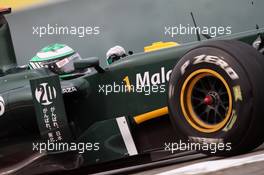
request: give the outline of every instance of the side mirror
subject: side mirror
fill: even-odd
[[[80,70],[85,69],[90,67],[94,67],[99,73],[102,73],[106,71],[101,67],[99,62],[99,58],[95,57],[90,57],[92,58],[81,59],[83,60],[78,60],[74,62],[74,66],[76,70]]]

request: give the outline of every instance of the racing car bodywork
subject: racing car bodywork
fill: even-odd
[[[101,66],[99,59],[95,58],[88,58],[75,63],[75,69],[91,68],[91,72],[86,75],[67,80],[62,79],[46,68],[32,70],[16,66],[16,61],[12,42],[8,26],[3,14],[7,10],[2,10],[0,17],[0,75],[3,75],[0,79],[0,143],[6,148],[18,143],[30,143],[36,145],[47,141],[64,143],[90,143],[87,151],[81,153],[77,151],[45,150],[45,156],[65,155],[72,151],[75,156],[81,157],[82,161],[76,167],[103,163],[149,153],[156,150],[165,150],[165,143],[178,142],[180,138],[196,143],[231,143],[234,148],[226,150],[221,150],[214,155],[229,155],[241,153],[252,149],[262,143],[263,137],[253,138],[252,134],[262,133],[261,120],[261,113],[260,100],[263,96],[259,86],[264,65],[262,61],[256,61],[263,57],[251,44],[264,33],[264,29],[258,29],[213,39],[209,41],[199,41],[160,50],[135,54],[122,59],[106,67]],[[22,149],[21,152],[40,151],[30,147],[28,151]],[[199,109],[194,109],[200,105],[205,105]],[[203,81],[208,82],[203,88]],[[208,150],[202,151],[209,154]]]

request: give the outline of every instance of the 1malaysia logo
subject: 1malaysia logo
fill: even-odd
[[[55,87],[52,86],[47,83],[42,83],[36,88],[35,93],[35,97],[39,103],[46,106],[52,104],[54,99],[56,99],[57,92],[56,91]]]
[[[0,116],[2,116],[5,112],[5,102],[2,96],[0,96]]]

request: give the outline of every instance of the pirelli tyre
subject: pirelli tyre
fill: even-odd
[[[263,56],[251,46],[241,42],[232,40],[228,41],[213,41],[207,42],[187,52],[181,59],[173,69],[169,83],[168,96],[168,103],[171,121],[177,133],[181,135],[186,144],[189,149],[195,149],[204,153],[225,156],[239,154],[250,151],[260,145],[264,139],[264,78],[264,60]]]

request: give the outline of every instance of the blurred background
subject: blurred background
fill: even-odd
[[[195,41],[196,35],[178,35],[173,38],[164,34],[165,31],[164,26],[193,25],[190,13],[192,11],[198,26],[231,26],[232,33],[237,33],[242,31],[255,29],[257,23],[260,27],[264,27],[263,21],[260,21],[263,12],[264,0],[223,0],[219,1],[207,0],[118,0],[0,0],[0,7],[4,6],[13,8],[13,13],[7,16],[10,26],[18,63],[19,64],[25,64],[38,50],[51,43],[66,43],[80,53],[82,57],[89,57],[96,56],[105,60],[105,55],[108,49],[116,45],[121,45],[127,50],[131,50],[135,52],[142,52],[144,47],[158,41],[174,41],[180,43]],[[82,38],[72,35],[47,35],[40,37],[37,35],[33,35],[33,26],[47,26],[47,24],[61,26],[100,26],[100,35],[87,35]]]

